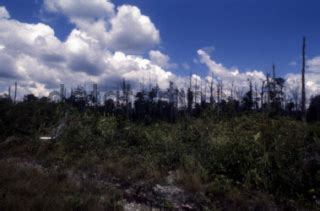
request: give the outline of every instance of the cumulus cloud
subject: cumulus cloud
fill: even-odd
[[[96,39],[106,48],[117,50],[132,54],[138,53],[142,53],[156,46],[160,41],[160,33],[148,16],[143,15],[138,7],[129,5],[125,5],[119,6],[116,10],[113,3],[108,0],[94,0],[90,1],[84,0],[45,0],[44,2],[45,10],[54,13],[62,14],[69,18],[70,22],[75,24],[79,30],[86,32],[90,36]]]
[[[0,78],[2,78],[13,79],[18,78],[18,74],[14,71],[16,68],[15,62],[13,57],[9,55],[4,52],[0,51]]]
[[[10,16],[8,12],[5,7],[1,6],[0,7],[0,20],[2,18],[6,18],[6,19],[10,18]]]
[[[122,76],[128,80],[134,81],[138,81],[140,83],[146,83],[150,81],[154,84],[156,83],[162,88],[166,88],[168,85],[170,80],[174,78],[175,76],[172,72],[166,71],[159,66],[153,63],[149,60],[138,56],[134,56],[126,55],[120,52],[116,52],[113,58],[113,62],[114,68],[118,70],[122,75]],[[129,71],[122,71],[127,70]]]
[[[173,63],[170,63],[170,57],[157,50],[152,50],[150,51],[149,52],[149,57],[152,62],[157,65],[165,69],[172,69],[177,67],[177,64]]]
[[[210,71],[209,75],[212,74],[216,79],[224,81],[227,84],[232,84],[236,85],[240,87],[245,86],[247,86],[248,82],[248,80],[252,81],[253,83],[260,84],[263,79],[264,81],[266,77],[262,71],[255,70],[243,72],[240,72],[240,70],[236,68],[228,68],[219,63],[212,59],[210,55],[205,51],[206,50],[200,49],[196,52],[198,53],[200,63],[205,64],[209,70]]]
[[[89,0],[91,1],[85,0],[44,0],[44,5],[47,11],[58,13],[60,13],[70,18],[71,21],[76,24],[81,24],[82,21],[87,21],[92,22],[96,19],[103,19],[109,16],[112,16],[114,12],[114,5],[108,0]]]
[[[152,48],[160,42],[160,34],[159,32],[151,21],[149,17],[142,15],[140,9],[134,6],[126,5],[118,7],[118,11],[116,16],[111,20],[111,29],[107,35],[108,39],[107,41],[110,46],[115,49],[130,53],[138,53],[143,51],[143,50]]]
[[[119,81],[123,78],[130,81],[137,81],[137,85],[145,81],[152,80],[153,84],[158,83],[161,88],[166,88],[170,81],[175,75],[149,60],[144,58],[140,55],[129,55],[122,51],[110,49],[106,44],[89,31],[80,29],[73,29],[65,41],[62,41],[55,36],[54,29],[44,23],[32,24],[25,23],[15,20],[2,18],[0,21],[0,60],[1,64],[0,71],[0,86],[1,90],[5,90],[9,84],[18,81],[20,94],[31,92],[37,95],[47,95],[49,91],[57,88],[60,83],[74,86],[80,84],[84,84],[90,82],[98,83],[105,88],[109,88],[114,86],[115,81]]]
[[[42,24],[29,24],[23,23],[13,20],[4,19],[0,19],[0,45],[4,46],[0,53],[1,60],[6,60],[7,67],[2,67],[2,72],[5,71],[7,75],[9,72],[11,76],[17,78],[23,78],[27,79],[28,71],[33,71],[35,69],[29,70],[25,67],[25,61],[27,57],[33,58],[36,60],[40,60],[42,55],[49,55],[55,53],[59,48],[60,42],[54,35],[53,29],[46,25]],[[3,79],[3,73],[2,76]]]

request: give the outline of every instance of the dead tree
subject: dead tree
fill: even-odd
[[[120,105],[120,87],[119,89],[120,85],[121,84],[118,84],[116,92],[116,107],[119,107]]]
[[[221,94],[220,96],[221,92],[220,89],[221,89],[220,85],[220,81],[218,81],[217,88],[217,101],[218,105],[219,105],[221,97]]]
[[[14,105],[16,103],[17,89],[17,82],[15,82],[15,86],[14,99]]]
[[[210,101],[211,107],[214,103],[214,99],[213,94],[214,89],[213,88],[213,76],[211,77],[210,90]]]
[[[220,103],[222,101],[224,96],[223,95],[223,82],[221,79],[220,84]]]
[[[204,96],[205,104],[207,101],[207,82],[205,79],[205,85]]]
[[[124,80],[126,79],[123,79],[122,85],[121,89],[122,88],[123,95],[125,106],[126,108],[129,104],[129,97],[131,93],[131,87],[129,83]]]
[[[194,104],[196,105],[198,101],[198,89],[197,78],[195,78],[194,94]]]
[[[11,85],[9,85],[8,90],[8,96],[11,101]]]
[[[260,104],[261,102],[261,108],[263,108],[264,100],[265,85],[265,81],[263,79],[262,83],[261,88],[260,98],[261,96],[260,102],[261,100]]]
[[[258,110],[259,110],[259,105],[258,100],[259,102],[258,91],[258,87],[256,83],[255,84],[255,100],[254,105],[255,103],[255,109]]]
[[[190,76],[190,82],[187,94],[187,100],[188,106],[187,104],[189,114],[193,113],[192,112],[193,105],[194,95],[192,91],[192,73]]]
[[[275,80],[276,76],[276,72],[275,67],[276,69],[275,64],[272,65],[273,76],[273,80]]]
[[[295,81],[295,86],[290,88],[290,90],[291,96],[295,105],[295,111],[297,111],[301,108],[299,108],[300,106],[298,105],[300,105],[299,101],[300,95],[300,86],[298,81],[299,80]]]
[[[218,116],[220,116],[221,104],[223,89],[223,85],[222,80],[219,80],[217,86],[217,110]]]
[[[274,63],[272,66],[272,75],[273,73],[272,77],[273,81],[272,79],[272,83],[273,87],[272,85],[273,90],[271,91],[276,92],[276,67]],[[276,97],[275,95],[274,98]]]
[[[305,120],[306,110],[306,98],[305,81],[305,77],[306,59],[306,55],[305,57],[306,49],[306,39],[304,36],[303,40],[302,53],[302,78],[301,85],[302,83],[301,96],[301,116],[303,120]]]
[[[201,86],[200,90],[201,102],[200,102],[202,107],[205,106],[206,102],[206,91],[207,93],[206,84],[206,80],[204,80],[204,90],[203,87],[203,83],[201,80],[201,84],[200,88]]]
[[[230,95],[232,100],[234,99],[234,80],[232,80],[231,87],[231,91]]]
[[[270,87],[270,82],[269,73],[267,73],[267,108],[269,112],[270,106],[270,90],[271,92]]]

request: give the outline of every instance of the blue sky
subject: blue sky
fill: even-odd
[[[213,52],[215,59],[227,66],[237,66],[241,69],[260,69],[267,70],[273,61],[279,66],[279,70],[283,73],[297,69],[287,65],[293,60],[298,61],[300,57],[301,40],[303,35],[306,35],[308,39],[308,54],[312,55],[320,54],[320,15],[319,11],[320,5],[320,1],[314,0],[245,0],[241,1],[237,0],[225,0],[221,1],[211,0],[198,0],[200,1],[188,0],[181,1],[175,0],[152,0],[146,1],[133,0],[129,1],[118,1],[122,3],[132,3],[138,5],[145,13],[149,15],[160,29],[162,34],[163,44],[164,49],[178,61],[192,60],[190,59],[195,56],[196,49],[206,46],[215,46],[215,51]]]
[[[308,46],[307,50],[309,60],[320,55],[320,0],[241,0],[197,0],[115,0],[111,2],[117,7],[126,4],[137,6],[143,15],[148,16],[160,34],[161,41],[154,48],[169,56],[170,62],[178,65],[170,71],[179,76],[187,76],[191,72],[204,76],[208,75],[208,65],[203,62],[194,62],[199,60],[197,52],[200,49],[212,49],[206,51],[216,63],[220,63],[227,68],[237,67],[241,72],[253,70],[258,70],[263,72],[270,71],[272,63],[276,63],[278,74],[284,77],[289,73],[298,73],[301,68],[300,56],[302,36],[307,36]],[[11,18],[26,23],[43,23],[54,29],[56,35],[61,41],[65,41],[75,26],[67,15],[58,12],[52,13],[43,8],[43,0],[1,0],[0,6],[5,6],[10,14]],[[183,68],[183,64],[188,64],[190,69]],[[149,53],[145,51],[141,54],[146,57]]]

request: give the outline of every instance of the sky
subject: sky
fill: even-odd
[[[5,91],[17,80],[22,94],[30,92],[43,97],[63,83],[72,86],[85,83],[98,83],[102,90],[110,89],[122,78],[139,83],[151,82],[159,84],[161,88],[166,88],[171,80],[180,86],[184,86],[190,74],[204,85],[207,80],[222,80],[227,84],[235,83],[239,86],[247,86],[248,78],[258,84],[265,79],[266,72],[271,70],[272,64],[276,65],[277,75],[287,79],[287,88],[292,89],[297,83],[301,69],[301,49],[303,36],[307,36],[307,87],[310,94],[317,94],[320,87],[320,5],[319,0],[242,0],[197,0],[90,0],[0,0],[0,93]]]

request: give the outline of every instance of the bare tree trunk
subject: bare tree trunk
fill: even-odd
[[[264,93],[265,81],[262,82],[261,91],[261,95],[260,93],[261,100],[260,98],[261,102],[260,103],[262,104],[260,105],[262,110],[263,108],[264,98],[263,100],[264,96]]]
[[[231,89],[231,98],[233,101],[234,97],[234,80],[232,80]]]
[[[204,93],[205,91],[204,95],[205,103],[207,102],[207,82],[205,79],[205,89]]]
[[[218,81],[217,88],[217,113],[219,117],[220,115],[220,96],[221,92],[220,89],[221,89],[220,85],[220,81]]]
[[[8,90],[8,96],[11,101],[11,85],[9,85]]]
[[[302,119],[305,120],[306,110],[306,98],[305,81],[305,74],[306,60],[305,56],[306,46],[306,39],[304,36],[303,40],[302,55],[302,82],[301,105],[301,111]]]
[[[213,90],[213,75],[211,79],[210,90],[210,101],[211,107],[214,103]]]
[[[223,99],[223,83],[221,79],[220,84],[220,103]]]
[[[120,105],[120,92],[119,88],[120,84],[118,84],[116,92],[116,107],[118,108]]]
[[[270,107],[270,86],[269,73],[267,73],[267,109],[269,113]]]
[[[272,93],[273,91],[273,97],[272,101],[274,102],[275,101],[277,97],[277,94],[276,87],[277,89],[276,84],[277,86],[276,79],[276,67],[273,63],[272,68],[273,74],[272,78],[273,77],[272,83],[273,81]]]
[[[14,105],[16,103],[17,89],[17,82],[15,82],[15,86],[14,99]]]
[[[190,82],[187,94],[187,99],[188,103],[187,101],[188,111],[190,115],[192,112],[193,105],[194,99],[194,95],[192,91],[192,72],[190,75]]]
[[[194,96],[194,102],[195,100],[194,104],[196,105],[198,100],[198,87],[196,86],[198,86],[197,82],[197,78],[195,78],[194,94],[195,98]]]
[[[258,99],[258,87],[256,83],[255,84],[255,100],[254,104],[255,102],[255,108],[257,112],[259,110]]]
[[[275,67],[276,69],[275,64],[272,65],[273,76],[273,80],[275,80],[276,76],[276,72]]]

